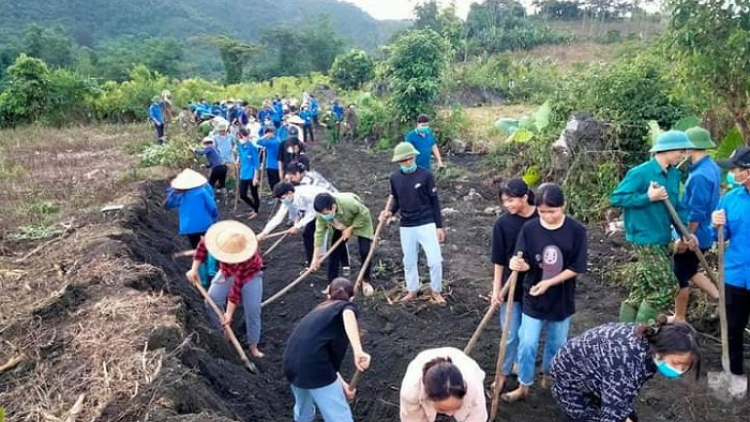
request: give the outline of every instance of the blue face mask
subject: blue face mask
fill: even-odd
[[[400,165],[400,168],[403,173],[408,174],[414,173],[417,169],[417,164],[414,162],[409,166]]]
[[[281,202],[283,205],[288,207],[292,205],[293,203],[293,199],[282,199]]]
[[[321,216],[325,221],[329,222],[333,221],[335,217],[335,213],[331,212],[333,213],[327,214],[321,214]]]
[[[684,371],[681,371],[675,368],[665,361],[661,361],[654,359],[656,365],[658,370],[661,374],[667,378],[674,379],[681,377],[684,373]]]

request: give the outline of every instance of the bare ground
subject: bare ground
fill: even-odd
[[[25,260],[17,262],[43,242],[15,242],[4,239],[0,245],[0,281],[3,292],[0,316],[0,364],[18,356],[22,363],[0,373],[0,403],[7,408],[10,421],[287,421],[291,419],[292,396],[281,372],[281,356],[286,339],[297,321],[322,298],[323,277],[314,276],[264,311],[262,347],[269,357],[259,362],[260,375],[247,374],[224,339],[208,327],[200,298],[182,279],[189,259],[173,259],[173,254],[188,247],[185,241],[176,237],[177,215],[161,209],[165,181],[115,183],[117,171],[130,171],[133,162],[116,146],[98,147],[116,159],[108,162],[108,176],[90,182],[102,201],[124,205],[123,211],[104,214],[92,205],[80,210],[66,206],[56,218],[62,221],[75,217],[72,231]],[[448,238],[444,251],[449,306],[440,308],[423,301],[410,305],[391,305],[403,281],[397,227],[387,227],[375,260],[378,294],[360,302],[365,347],[374,357],[374,367],[364,376],[353,410],[359,421],[398,421],[398,387],[409,360],[424,348],[444,346],[464,347],[486,309],[491,277],[489,261],[489,230],[495,217],[484,210],[495,205],[496,185],[482,177],[477,156],[450,157],[451,164],[465,169],[439,181],[444,207],[455,211],[445,213]],[[710,397],[703,382],[668,382],[658,377],[645,388],[637,405],[642,421],[745,421],[749,403],[726,405]],[[577,292],[578,310],[573,322],[573,334],[614,319],[624,291],[602,279],[615,263],[629,259],[623,241],[603,236],[597,227],[590,228],[590,274],[582,278]],[[375,215],[385,204],[388,173],[392,170],[386,154],[378,154],[345,144],[332,156],[319,149],[312,152],[314,166],[333,180],[339,188],[360,193]],[[268,258],[264,285],[266,298],[296,277],[303,262],[301,242],[295,239],[286,242]],[[547,391],[537,390],[526,403],[500,406],[501,420],[564,421]],[[500,331],[495,323],[484,334],[473,354],[491,379]],[[706,371],[718,369],[718,347],[705,336]],[[47,169],[31,165],[26,168],[40,184],[33,189],[53,187],[54,178],[36,177]],[[78,163],[85,167],[99,161],[96,154],[79,154]],[[265,205],[263,217],[250,223],[259,230],[269,210]],[[715,324],[703,324],[707,335],[715,335]],[[352,374],[351,363],[346,360],[343,374]],[[234,332],[243,333],[240,317]]]

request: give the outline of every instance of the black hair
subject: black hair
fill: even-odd
[[[298,174],[302,173],[306,171],[306,169],[305,165],[298,161],[293,161],[288,164],[287,165],[284,170],[286,175],[287,174]]]
[[[308,156],[306,155],[298,155],[297,160],[300,164],[304,166],[304,171],[308,171],[311,169],[310,160]]]
[[[441,401],[453,397],[461,399],[466,395],[466,386],[462,375],[457,366],[453,364],[451,359],[447,357],[445,358],[436,358],[425,364],[422,369],[422,380],[427,397],[433,401]]]
[[[516,179],[512,179],[503,184],[500,189],[499,194],[500,198],[504,195],[511,198],[522,198],[523,196],[527,196],[527,203],[530,205],[535,205],[535,194],[523,180],[518,178]]]
[[[265,134],[271,133],[275,133],[275,131],[273,127],[266,127],[264,131]]]
[[[543,205],[554,208],[563,207],[565,204],[565,198],[563,190],[557,185],[553,183],[544,183],[537,189],[535,201],[535,205],[539,206]]]
[[[287,147],[299,147],[301,144],[300,140],[296,137],[290,137],[284,142],[284,146]]]
[[[668,319],[665,315],[659,315],[655,320],[653,325],[641,325],[636,328],[636,335],[648,341],[652,354],[683,353],[687,352],[691,354],[692,360],[691,369],[695,369],[696,376],[696,380],[700,378],[701,356],[697,336],[697,332],[690,324],[680,322],[669,324]]]
[[[349,301],[354,295],[354,285],[349,279],[342,277],[336,277],[329,285],[329,294],[330,300],[334,300]]]
[[[315,211],[319,213],[325,210],[331,210],[335,203],[335,199],[331,194],[327,193],[321,193],[316,196],[314,200],[314,207]]]
[[[241,137],[247,137],[249,136],[249,132],[245,127],[239,129],[239,133]]]
[[[290,192],[295,192],[294,184],[287,182],[278,182],[273,188],[273,196],[276,198],[280,198]]]
[[[428,123],[429,121],[429,117],[425,114],[420,114],[417,118],[417,123]]]

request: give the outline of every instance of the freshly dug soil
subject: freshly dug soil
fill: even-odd
[[[144,183],[137,193],[142,200],[133,201],[111,224],[123,228],[84,252],[90,260],[113,256],[162,269],[163,273],[144,272],[135,277],[122,277],[114,287],[85,282],[41,314],[65,320],[95,294],[121,294],[124,288],[154,293],[163,292],[172,300],[176,325],[143,319],[143,329],[149,333],[147,349],[165,351],[158,376],[131,396],[125,395],[108,403],[99,421],[199,421],[206,422],[251,421],[291,421],[293,398],[281,369],[281,359],[287,338],[298,321],[324,297],[320,292],[327,285],[322,272],[308,279],[277,302],[263,309],[263,333],[260,346],[267,358],[255,361],[261,373],[252,375],[243,368],[229,344],[208,325],[201,297],[183,279],[190,262],[189,258],[173,258],[173,253],[189,248],[186,240],[177,236],[177,214],[162,209],[165,184]],[[446,346],[464,348],[488,306],[487,297],[491,290],[492,267],[489,261],[490,231],[496,215],[486,208],[497,206],[496,185],[482,179],[477,156],[449,156],[450,165],[466,169],[466,176],[450,180],[438,178],[448,238],[443,250],[448,305],[442,308],[422,299],[412,304],[390,304],[402,293],[403,273],[397,223],[386,228],[374,260],[376,296],[358,299],[364,347],[373,357],[372,368],[363,376],[353,408],[356,421],[399,421],[399,390],[401,379],[410,360],[422,349]],[[638,400],[637,408],[641,421],[745,421],[750,407],[748,402],[726,405],[710,397],[704,381],[683,380],[672,383],[658,377],[649,383]],[[318,146],[311,151],[313,167],[330,179],[340,190],[359,193],[375,217],[384,206],[388,194],[389,154],[376,154],[347,143],[336,148],[335,155]],[[601,270],[628,258],[623,241],[604,236],[598,228],[590,228],[590,274],[580,278],[577,293],[577,313],[573,319],[572,336],[602,323],[615,321],[624,290],[603,283]],[[297,277],[304,263],[301,239],[288,239],[266,259],[267,269],[264,276],[264,297],[269,297]],[[527,402],[500,406],[500,421],[565,421],[548,392],[536,387]],[[500,332],[497,319],[485,332],[472,354],[487,374],[486,386],[492,382]],[[29,371],[23,367],[0,375],[0,392],[5,393],[18,387],[17,380]],[[704,349],[708,370],[718,369],[719,348],[708,338]],[[260,217],[248,223],[259,232],[272,208],[264,200]],[[345,362],[341,373],[350,378],[353,370],[350,357]],[[242,318],[236,316],[234,330],[243,341]],[[352,273],[359,271],[359,262],[352,243]],[[2,334],[21,339],[21,331],[8,330]],[[224,218],[231,218],[232,204],[225,204]],[[421,276],[426,281],[426,266],[420,266]],[[517,385],[511,378],[508,388]]]

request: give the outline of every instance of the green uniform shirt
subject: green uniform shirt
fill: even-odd
[[[374,233],[371,215],[369,209],[366,207],[358,196],[352,193],[334,193],[336,208],[336,214],[333,222],[326,222],[320,215],[316,218],[315,247],[318,248],[322,246],[326,234],[335,226],[353,227],[353,236],[362,237],[370,239],[374,238]]]
[[[213,128],[210,122],[211,121],[205,121],[199,125],[199,130],[202,136],[205,137],[209,136]]]
[[[666,189],[670,201],[674,206],[683,222],[687,220],[687,214],[679,197],[679,188],[681,177],[680,171],[670,165],[665,172],[655,158],[631,169],[620,183],[611,196],[612,206],[622,208],[624,212],[624,218],[626,238],[628,242],[639,245],[668,245],[672,239],[672,220],[666,207],[661,201],[651,202],[647,193],[651,182],[655,182],[662,186]]]

